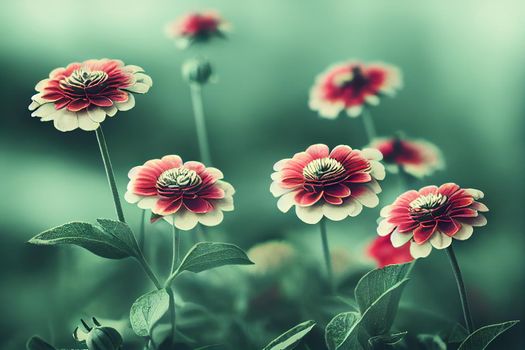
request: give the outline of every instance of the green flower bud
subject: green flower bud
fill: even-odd
[[[89,350],[116,350],[120,349],[123,342],[122,336],[120,335],[118,331],[110,327],[101,326],[97,319],[93,317],[94,326],[90,327],[82,318],[81,321],[87,332],[80,331],[78,326],[73,333],[73,337],[80,342],[85,342]]]
[[[185,62],[182,67],[182,75],[188,82],[192,83],[205,84],[209,81],[211,77],[213,72],[211,64],[207,60],[203,59],[190,59]]]

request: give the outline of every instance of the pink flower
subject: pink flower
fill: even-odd
[[[383,155],[383,162],[387,165],[387,169],[393,172],[397,172],[400,166],[406,173],[419,178],[433,174],[436,170],[440,170],[444,168],[444,163],[442,155],[439,149],[433,144],[424,140],[411,140],[394,137],[392,138],[376,138],[368,147],[377,148]]]
[[[330,152],[328,146],[321,144],[309,146],[306,151],[295,154],[292,158],[281,160],[275,164],[270,190],[275,197],[280,197],[277,203],[279,209],[285,213],[294,205],[297,216],[306,223],[313,224],[318,223],[324,215],[327,219],[339,221],[349,216],[357,216],[361,211],[363,205],[371,208],[377,206],[379,201],[377,195],[381,190],[377,181],[385,178],[385,171],[383,166],[379,161],[382,157],[379,151],[373,149],[357,150],[345,145],[339,145]]]
[[[195,42],[200,42],[207,41],[214,37],[223,37],[225,32],[229,29],[229,24],[223,20],[219,14],[215,12],[207,11],[209,12],[197,13],[190,13],[183,16],[167,26],[167,34],[170,38],[177,39],[180,46],[184,48]]]
[[[376,261],[379,268],[381,268],[387,265],[398,264],[406,263],[414,260],[410,253],[410,243],[408,242],[404,244],[399,247],[395,247],[392,245],[390,235],[385,236],[380,236],[373,240],[367,248],[367,254]]]
[[[473,232],[473,226],[484,226],[488,222],[482,212],[486,212],[489,208],[476,200],[483,199],[484,193],[475,189],[463,189],[452,182],[439,186],[427,186],[417,191],[413,190],[405,192],[396,199],[394,203],[383,208],[380,215],[384,218],[378,225],[377,231],[380,236],[390,235],[391,241],[394,247],[399,247],[410,241],[410,253],[415,258],[425,257],[429,255],[432,248],[443,249],[449,246],[453,239],[464,240],[470,238]]]
[[[223,211],[232,211],[234,189],[229,183],[222,181],[223,175],[221,171],[215,168],[205,167],[202,163],[194,161],[183,162],[179,156],[173,155],[168,155],[160,159],[149,160],[143,165],[132,168],[128,175],[130,179],[125,197],[129,203],[136,203],[141,209],[151,209],[152,213],[162,217],[168,222],[183,230],[190,230],[199,223],[208,226],[215,226],[223,221]]]
[[[133,93],[146,93],[152,85],[152,79],[144,73],[142,68],[132,65],[125,66],[123,62],[119,60],[106,59],[96,60],[92,59],[79,63],[71,63],[65,68],[58,68],[51,71],[48,79],[41,80],[35,88],[38,93],[33,96],[29,109],[33,111],[32,116],[41,118],[41,121],[53,121],[56,128],[61,131],[69,131],[79,128],[88,131],[97,129],[101,122],[108,116],[114,116],[118,110],[126,111],[134,107],[135,103]]]
[[[366,105],[373,106],[379,104],[381,95],[388,95],[392,96],[402,85],[401,73],[396,67],[382,63],[372,63],[366,64],[356,61],[343,62],[332,66],[317,77],[315,83],[310,92],[309,104],[310,108],[319,112],[320,116],[331,119],[335,119],[339,115],[341,111],[346,110],[349,117],[359,117]]]

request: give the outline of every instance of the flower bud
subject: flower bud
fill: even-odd
[[[205,59],[196,58],[188,60],[183,64],[182,69],[182,75],[189,83],[205,84],[209,81],[211,76],[213,72],[211,64]]]
[[[116,350],[120,349],[123,342],[122,338],[118,331],[110,327],[101,326],[97,319],[93,317],[94,327],[89,327],[85,321],[81,320],[82,323],[87,332],[80,331],[78,326],[73,333],[73,337],[80,342],[85,342],[89,350]]]

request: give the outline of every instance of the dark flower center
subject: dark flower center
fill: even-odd
[[[72,72],[71,76],[66,77],[60,81],[60,86],[64,89],[83,90],[97,86],[103,84],[108,78],[108,74],[103,71],[90,71],[80,68]]]
[[[369,81],[367,77],[364,74],[360,66],[353,67],[351,72],[346,73],[336,77],[336,84],[344,89],[346,88],[350,89],[357,95],[368,85]]]
[[[306,165],[303,169],[303,175],[306,180],[315,181],[327,181],[338,178],[345,173],[345,169],[341,163],[333,158],[326,157],[313,160]]]
[[[446,204],[448,200],[448,197],[439,193],[431,193],[429,194],[420,196],[414,200],[409,204],[409,210],[412,218],[418,221],[426,221],[432,219],[441,215],[446,211]]]
[[[159,177],[157,181],[156,186],[160,194],[170,194],[195,187],[201,184],[202,180],[198,174],[193,170],[188,169],[184,167],[178,167],[180,168],[175,168],[164,171]]]

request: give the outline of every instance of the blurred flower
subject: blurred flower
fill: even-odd
[[[204,42],[216,37],[224,37],[225,32],[229,29],[229,25],[217,12],[207,11],[209,12],[195,13],[190,13],[182,16],[167,26],[166,30],[167,34],[170,38],[175,39],[178,46],[185,48],[196,42]]]
[[[128,202],[137,204],[141,209],[151,209],[153,213],[161,217],[178,228],[184,230],[190,230],[199,223],[208,226],[218,225],[223,219],[223,211],[232,211],[234,189],[229,183],[222,181],[223,175],[221,171],[215,168],[205,167],[202,163],[194,161],[183,162],[179,156],[173,155],[168,155],[160,159],[149,160],[143,165],[132,168],[128,175],[130,179],[125,197]]]
[[[460,240],[466,240],[473,234],[473,226],[484,226],[487,222],[486,218],[479,212],[486,212],[489,208],[476,200],[483,199],[484,193],[475,189],[463,189],[452,182],[439,186],[427,186],[417,191],[413,190],[405,192],[396,199],[393,204],[384,207],[381,211],[381,217],[386,218],[379,222],[377,230],[379,235],[384,236],[391,234],[390,238],[394,247],[399,247],[410,241],[410,253],[415,258],[425,257],[429,255],[432,248],[443,249],[449,246],[454,238]]]
[[[415,140],[403,139],[396,137],[391,138],[378,138],[373,140],[369,147],[377,148],[383,155],[383,161],[387,166],[388,171],[398,172],[398,167],[402,167],[403,171],[415,177],[419,178],[430,175],[435,171],[440,170],[444,168],[444,163],[442,155],[439,149],[433,144],[424,140]]]
[[[348,249],[340,247],[335,247],[331,249],[330,253],[333,271],[335,277],[340,278],[344,277],[352,268],[358,265],[358,261],[354,258],[353,258]]]
[[[367,64],[356,61],[350,61],[333,65],[317,77],[315,83],[310,92],[309,104],[310,108],[319,112],[320,116],[331,119],[335,119],[341,111],[346,110],[349,117],[358,117],[367,105],[372,106],[379,104],[381,96],[386,95],[393,96],[398,89],[401,88],[402,82],[401,74],[398,68],[382,63],[371,63]]]
[[[409,262],[415,259],[410,255],[410,243],[408,242],[399,247],[395,247],[392,245],[390,235],[385,236],[380,236],[375,239],[371,242],[367,248],[367,254],[376,261],[379,268],[381,268],[387,265],[398,264]]]
[[[330,152],[328,146],[321,144],[309,146],[306,151],[295,154],[292,159],[283,159],[275,164],[270,190],[275,197],[280,197],[277,204],[281,212],[286,212],[294,205],[297,216],[306,223],[313,224],[318,223],[323,216],[336,221],[342,220],[349,216],[357,216],[361,211],[363,205],[371,208],[377,206],[379,201],[377,195],[381,190],[377,181],[385,178],[385,171],[383,166],[379,161],[382,157],[380,152],[374,149],[357,150],[345,145],[339,145]]]
[[[283,241],[267,241],[269,242],[259,243],[248,250],[247,255],[255,264],[253,268],[249,270],[249,271],[259,275],[266,275],[278,272],[286,267],[296,256],[296,249],[290,244]]]
[[[143,73],[143,68],[132,65],[125,65],[121,60],[103,59],[97,60],[93,59],[78,63],[71,63],[65,68],[58,68],[50,72],[48,79],[41,80],[35,88],[38,93],[33,96],[29,109],[33,111],[32,116],[41,118],[41,121],[53,121],[56,128],[61,131],[69,131],[79,128],[88,131],[97,129],[101,122],[108,116],[114,116],[118,110],[126,111],[134,107],[135,101],[132,93],[146,93],[152,85],[151,77]]]

